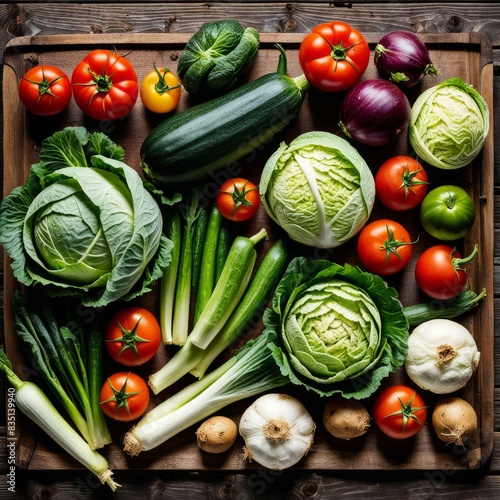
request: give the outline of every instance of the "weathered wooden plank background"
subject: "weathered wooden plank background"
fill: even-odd
[[[500,307],[500,228],[499,224],[500,204],[500,3],[471,1],[437,2],[383,1],[320,2],[306,1],[282,3],[272,2],[128,2],[112,3],[80,0],[63,2],[12,2],[0,4],[0,58],[6,43],[13,37],[29,35],[47,35],[60,33],[193,32],[205,21],[225,17],[232,17],[263,32],[307,32],[317,23],[337,18],[350,23],[362,31],[381,33],[401,28],[423,33],[481,32],[492,42],[494,55],[495,140],[495,304]],[[179,474],[172,472],[151,475],[128,473],[116,479],[125,486],[113,496],[118,499],[163,498],[237,499],[264,498],[360,498],[368,495],[373,498],[442,498],[460,494],[463,498],[499,498],[500,494],[500,330],[499,315],[495,319],[495,385],[496,391],[495,448],[490,462],[484,470],[472,473],[437,471],[411,474],[392,471],[382,474],[360,472],[346,473],[296,472],[288,471],[277,473],[261,470],[246,474],[205,473]],[[85,473],[75,475],[69,472],[24,474],[18,469],[16,473],[16,494],[9,493],[6,474],[6,450],[3,443],[0,447],[0,498],[82,498],[108,498],[108,491],[99,487],[92,475]],[[0,412],[0,426],[5,426],[4,412]],[[0,436],[5,437],[5,427],[0,427]]]

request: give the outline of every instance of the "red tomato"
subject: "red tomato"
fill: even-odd
[[[78,106],[89,116],[98,120],[115,120],[127,115],[133,107],[137,99],[139,90],[136,73],[130,62],[124,57],[108,50],[97,49],[90,52],[74,69],[71,80],[75,100]]]
[[[72,93],[71,84],[69,78],[63,71],[56,67],[49,65],[39,65],[28,70],[21,79],[19,86],[19,93],[21,101],[26,108],[32,113],[41,116],[50,116],[62,112],[68,105],[71,99]]]
[[[136,374],[129,372],[118,372],[111,375],[102,386],[100,394],[100,405],[105,415],[116,420],[123,421],[128,421],[135,420],[142,416],[146,410],[150,399],[148,386],[144,380]]]
[[[412,209],[421,204],[428,191],[428,177],[425,171],[418,161],[408,156],[400,155],[389,159],[382,164],[376,174],[375,179],[376,193],[382,203],[392,210],[401,211]]]
[[[140,307],[130,307],[118,311],[108,322],[105,333],[105,344],[108,352],[112,359],[126,366],[136,366],[141,365],[153,358],[158,350],[161,340],[161,330],[158,322],[155,316],[149,311]]]
[[[400,271],[409,263],[413,252],[412,247],[413,243],[407,230],[400,224],[394,221],[387,219],[381,219],[370,223],[363,228],[358,238],[357,247],[357,251],[359,258],[366,269],[381,276],[385,276],[394,274]]]
[[[373,409],[373,419],[381,431],[388,436],[395,439],[404,439],[415,435],[422,429],[427,417],[427,409],[421,396],[411,388],[404,385],[396,385],[388,388],[381,392],[375,401]]]
[[[424,251],[420,256],[417,261],[415,269],[415,277],[417,284],[422,291],[431,297],[437,299],[444,300],[452,298],[459,294],[465,286],[467,281],[467,274],[464,266],[475,258],[478,253],[477,244],[469,257],[463,258],[456,248],[445,244],[439,244],[431,247]]]
[[[346,23],[337,21],[316,25],[309,34],[304,37],[299,49],[299,61],[305,76],[311,85],[323,91],[334,92],[346,90],[356,84],[367,68],[370,58],[370,51],[367,41],[361,33]]]
[[[246,179],[240,178],[235,178],[225,181],[220,187],[216,199],[216,205],[222,215],[226,218],[233,221],[244,221],[249,219],[255,215],[260,205],[260,200],[258,188],[254,183]]]

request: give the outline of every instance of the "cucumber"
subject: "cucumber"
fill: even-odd
[[[304,75],[293,78],[286,76],[286,55],[280,46],[280,60],[277,72],[264,75],[224,95],[189,108],[169,117],[153,129],[144,140],[140,150],[141,167],[145,174],[153,183],[165,186],[178,186],[196,182],[237,161],[264,144],[284,128],[299,113],[305,92],[310,87]]]

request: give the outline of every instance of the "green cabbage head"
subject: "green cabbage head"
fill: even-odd
[[[278,150],[269,158],[263,170],[259,186],[262,202],[269,216],[288,233],[291,239],[308,246],[319,248],[334,248],[344,243],[360,231],[367,221],[371,213],[375,197],[375,186],[373,176],[368,166],[357,150],[344,139],[328,132],[308,132],[299,136],[288,145],[282,143]]]
[[[103,306],[120,298],[130,299],[151,289],[152,282],[159,278],[170,259],[171,242],[162,233],[162,216],[159,205],[144,185],[137,172],[123,162],[123,151],[101,133],[89,134],[82,126],[57,132],[43,142],[40,154],[41,162],[32,166],[26,184],[15,189],[4,199],[0,208],[0,240],[11,258],[14,276],[24,285],[43,285],[45,291],[54,296],[81,296],[86,306]]]
[[[382,380],[403,365],[408,347],[408,323],[395,289],[391,287],[380,277],[347,264],[343,267],[325,260],[298,257],[293,259],[277,288],[270,308],[265,311],[263,324],[277,334],[279,345],[274,348],[274,356],[283,374],[287,375],[292,383],[303,386],[324,396],[340,393],[347,398],[363,399],[371,395],[379,386]]]
[[[489,110],[485,99],[471,86],[459,78],[451,78],[424,91],[416,100],[412,108],[409,129],[409,141],[414,150],[420,158],[435,167],[443,169],[455,169],[463,167],[471,163],[481,151],[488,135],[489,127]]]

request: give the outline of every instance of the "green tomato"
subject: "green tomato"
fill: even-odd
[[[468,234],[475,220],[475,206],[471,198],[463,188],[453,185],[445,185],[436,188],[429,192],[424,199],[421,205],[420,215],[422,224],[425,230],[432,236],[438,239],[447,241],[454,240],[464,237]]]

